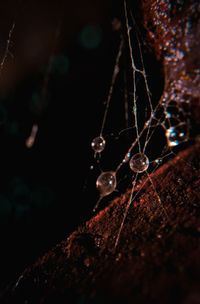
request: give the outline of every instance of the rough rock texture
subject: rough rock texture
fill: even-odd
[[[157,170],[152,176],[153,183],[168,215],[168,219],[159,203],[157,194],[151,184],[147,181],[143,188],[139,184],[136,190],[140,192],[130,208],[120,239],[118,246],[115,251],[114,244],[122,218],[125,205],[130,195],[130,191],[115,200],[106,208],[72,234],[68,239],[59,244],[30,267],[19,277],[18,281],[12,284],[3,299],[10,303],[69,303],[128,303],[199,303],[200,269],[200,182],[199,173],[200,165],[199,142],[179,154]]]
[[[163,97],[163,101],[167,103],[171,101],[175,101],[182,105],[188,113],[191,112],[193,117],[197,120],[200,120],[200,115],[198,109],[200,105],[199,89],[200,83],[200,59],[199,55],[200,51],[200,5],[198,1],[191,0],[187,1],[157,1],[153,0],[147,1],[142,1],[143,20],[144,26],[147,31],[147,36],[149,43],[155,51],[157,58],[163,62],[163,67],[165,78],[165,87]]]

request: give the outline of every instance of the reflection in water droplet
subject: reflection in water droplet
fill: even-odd
[[[188,125],[185,123],[180,123],[180,124],[174,127],[171,127],[166,130],[166,137],[168,142],[168,146],[176,146],[188,140]]]
[[[163,159],[159,158],[158,157],[155,161],[155,163],[160,164],[162,163]]]
[[[98,153],[102,152],[104,150],[106,142],[105,141],[103,137],[101,136],[97,137],[92,140],[91,146],[94,151]]]
[[[96,204],[93,209],[93,211],[94,213],[97,209],[99,205],[99,204],[104,197],[110,194],[116,189],[117,183],[116,176],[116,172],[112,171],[107,171],[109,172],[102,172],[99,176],[96,181],[96,187],[98,190],[100,195],[98,200]]]
[[[104,239],[101,235],[97,235],[97,237],[96,235],[94,239],[95,245],[95,246],[99,248],[103,245],[104,241]]]
[[[131,155],[129,151],[125,156],[123,160],[123,163],[127,163],[130,159],[130,155]]]
[[[143,153],[138,153],[134,155],[133,155],[131,159],[130,160],[129,165],[132,171],[136,172],[137,173],[141,173],[148,169],[149,164],[149,160],[147,156]]]
[[[112,171],[108,171],[110,172],[102,172],[97,179],[96,184],[96,186],[100,193],[100,196],[103,197],[108,195],[114,191],[116,187],[117,183],[116,178],[116,173]]]

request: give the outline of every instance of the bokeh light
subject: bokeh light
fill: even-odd
[[[60,56],[55,56],[53,62],[51,69],[51,73],[58,75],[56,74],[62,74],[62,75],[66,73],[68,71],[69,67],[69,61],[68,57],[63,55],[58,55]]]
[[[93,49],[97,48],[100,44],[102,40],[102,31],[100,27],[99,26],[91,25],[86,25],[79,34],[78,40],[81,46],[87,49]]]

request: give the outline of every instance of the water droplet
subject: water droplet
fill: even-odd
[[[146,126],[150,126],[151,124],[151,119],[149,119],[146,123],[145,122]],[[154,116],[154,112],[152,115],[152,119]]]
[[[91,146],[93,150],[97,153],[99,153],[103,151],[105,147],[106,142],[105,141],[103,137],[100,136],[95,138],[92,141]]]
[[[128,152],[125,156],[123,160],[123,163],[127,163],[129,161],[130,157],[130,152]]]
[[[160,164],[161,164],[163,160],[161,158],[157,158],[155,161],[155,163]]]
[[[117,183],[116,177],[116,173],[112,171],[107,171],[109,172],[102,172],[97,179],[96,184],[96,186],[100,193],[100,196],[103,197],[108,195],[114,191],[116,187]]]
[[[95,246],[99,248],[103,245],[104,241],[104,238],[100,235],[96,235],[94,239],[95,245]]]
[[[12,289],[13,292],[18,286],[20,282],[23,278],[23,275],[20,275],[15,284],[13,287],[13,291]]]
[[[177,180],[180,185],[182,183],[182,179],[181,178],[177,178],[179,179]]]
[[[176,146],[188,140],[188,127],[186,123],[180,123],[180,124],[174,127],[171,127],[166,130],[166,135],[168,143],[168,146]]]
[[[138,153],[134,155],[133,155],[131,159],[130,160],[129,165],[132,171],[136,172],[137,173],[141,173],[148,169],[149,164],[149,160],[147,156],[143,153]]]

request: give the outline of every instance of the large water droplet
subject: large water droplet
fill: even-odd
[[[97,179],[96,184],[96,186],[100,193],[100,196],[103,197],[108,195],[114,191],[116,187],[117,183],[116,178],[116,173],[112,171],[107,171],[109,172],[102,172]]]
[[[136,172],[137,173],[141,173],[148,169],[149,164],[149,160],[147,156],[143,153],[138,153],[134,155],[133,155],[131,159],[130,160],[129,165],[132,171]]]

